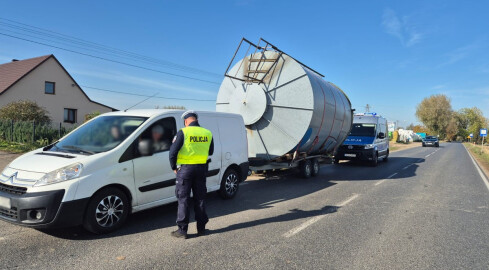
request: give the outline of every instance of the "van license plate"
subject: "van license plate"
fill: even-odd
[[[344,154],[345,157],[356,157],[356,154]]]
[[[11,203],[10,198],[0,197],[0,206],[1,208],[10,209],[11,207]]]

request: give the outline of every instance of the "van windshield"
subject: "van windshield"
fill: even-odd
[[[352,129],[349,135],[349,136],[368,137],[375,137],[376,124],[370,124],[354,123],[352,127]]]
[[[61,141],[58,142],[48,149],[48,151],[63,152],[68,152],[86,154],[92,154],[109,151],[117,146],[121,143],[139,127],[147,118],[130,116],[100,116],[84,125],[74,131]]]

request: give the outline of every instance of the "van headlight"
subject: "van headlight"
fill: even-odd
[[[39,180],[36,182],[34,186],[42,186],[56,183],[60,182],[74,179],[80,176],[81,173],[83,169],[83,165],[80,163],[76,163],[56,170],[49,173],[48,173]]]
[[[375,145],[373,144],[368,144],[366,145],[365,145],[364,149],[371,149],[375,147]]]

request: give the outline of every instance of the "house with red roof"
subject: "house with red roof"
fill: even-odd
[[[39,105],[48,111],[53,124],[63,123],[63,125],[81,124],[84,120],[85,115],[96,111],[103,113],[116,110],[115,109],[90,99],[78,84],[56,58],[53,54],[44,56],[21,60],[12,60],[12,62],[0,64],[0,107],[4,106],[10,102],[22,100],[29,100],[34,101]]]

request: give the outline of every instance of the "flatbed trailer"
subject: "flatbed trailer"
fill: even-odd
[[[301,176],[305,178],[313,177],[319,174],[320,168],[320,163],[331,162],[332,158],[327,155],[307,155],[303,154],[298,157],[294,158],[287,155],[278,159],[274,160],[268,160],[252,158],[249,159],[249,176],[253,173],[264,173],[274,171],[298,168]]]

